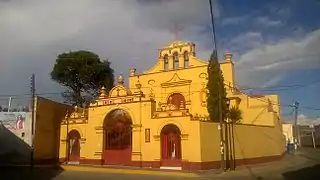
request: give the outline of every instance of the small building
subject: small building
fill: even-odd
[[[153,67],[141,73],[137,73],[135,68],[131,68],[127,87],[124,83],[125,79],[121,74],[118,78],[115,87],[108,93],[102,86],[99,98],[86,109],[76,108],[67,114],[61,125],[60,134],[60,161],[70,163],[108,165],[120,165],[144,167],[178,169],[189,170],[199,170],[219,168],[221,164],[220,157],[221,150],[220,146],[219,125],[216,120],[211,120],[208,115],[206,100],[207,68],[208,62],[200,60],[196,56],[195,44],[190,42],[175,41],[167,46],[160,49],[158,53],[158,60]],[[224,60],[220,65],[224,77],[227,93],[231,106],[236,106],[242,110],[243,116],[241,123],[233,126],[232,131],[224,130],[223,150],[227,166],[231,161],[238,165],[266,162],[280,159],[285,151],[285,139],[282,132],[282,123],[280,116],[279,96],[275,95],[263,95],[255,96],[246,94],[238,90],[234,78],[234,71],[231,53],[226,53]]]
[[[0,142],[1,146],[0,151],[0,165],[30,165],[32,146],[34,147],[34,154],[33,159],[35,164],[47,164],[58,163],[59,156],[60,126],[62,120],[68,109],[73,109],[70,106],[52,101],[41,97],[35,97],[35,103],[34,124],[32,121],[32,112],[0,112]],[[32,130],[32,124],[35,126]],[[32,133],[33,129],[34,133]]]
[[[283,134],[285,135],[287,143],[292,143],[296,142],[294,140],[294,136],[293,125],[291,124],[283,124]]]
[[[283,132],[286,137],[287,143],[292,143],[297,142],[298,144],[300,140],[300,146],[305,147],[311,147],[316,148],[320,147],[320,125],[313,125],[299,124],[296,126],[292,124],[283,124]]]

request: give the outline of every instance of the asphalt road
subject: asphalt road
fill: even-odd
[[[175,180],[181,179],[206,180],[212,179],[237,180],[248,180],[252,179],[259,180],[300,180],[304,179],[311,180],[316,180],[320,179],[320,149],[316,150],[310,149],[291,157],[292,156],[286,156],[281,162],[257,167],[243,167],[234,172],[218,173],[215,171],[208,171],[203,173],[199,173],[199,177],[184,177],[164,176],[169,174],[165,172],[156,175],[151,173],[149,174],[119,173],[119,171],[97,172],[90,171],[86,172],[74,171],[65,171],[59,168],[36,168],[32,171],[28,168],[8,168],[0,167],[0,180],[18,180],[22,179],[45,180],[101,180],[109,179],[120,180],[130,180],[137,179],[142,180],[146,179],[159,180],[166,180],[170,179]]]

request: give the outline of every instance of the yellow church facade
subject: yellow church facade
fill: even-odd
[[[60,132],[60,141],[59,156],[61,162],[85,164],[118,165],[159,168],[166,168],[188,170],[199,170],[220,168],[220,140],[218,124],[209,119],[206,104],[207,62],[196,58],[195,43],[175,41],[158,51],[158,59],[154,67],[144,72],[138,74],[134,68],[130,69],[128,80],[121,75],[117,80],[117,85],[108,93],[102,88],[98,99],[86,109],[75,108],[62,122]],[[229,146],[228,142],[224,142],[225,159],[234,161],[236,165],[265,162],[280,159],[284,152],[284,146],[285,140],[282,133],[282,123],[280,117],[279,99],[278,95],[258,96],[253,96],[242,93],[237,89],[234,79],[234,72],[231,53],[226,53],[224,60],[220,65],[224,76],[227,92],[227,96],[232,106],[238,106],[243,111],[243,118],[240,124],[235,125],[232,137],[233,144]],[[126,80],[128,81],[128,86],[123,85]]]

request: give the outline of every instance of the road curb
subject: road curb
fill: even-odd
[[[100,172],[105,173],[124,174],[132,174],[147,175],[166,176],[186,177],[201,177],[200,175],[193,173],[185,172],[159,171],[150,170],[140,169],[117,168],[99,167],[77,166],[79,165],[61,165],[62,168],[66,171],[71,171],[90,172]]]

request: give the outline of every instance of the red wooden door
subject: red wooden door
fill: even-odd
[[[181,167],[181,141],[180,136],[179,134],[175,134],[171,133],[169,134],[165,134],[161,135],[161,150],[162,154],[161,155],[161,164],[162,166],[166,166]]]
[[[80,139],[78,138],[73,138],[69,140],[69,161],[74,162],[79,162],[80,158]]]
[[[130,147],[119,149],[107,149],[105,150],[103,155],[104,157],[104,164],[111,165],[131,165],[131,145]]]
[[[131,128],[129,127],[124,127],[123,129],[116,131],[107,131],[105,134],[105,147],[103,153],[104,164],[113,165],[131,165],[131,157],[132,153],[131,142]]]

